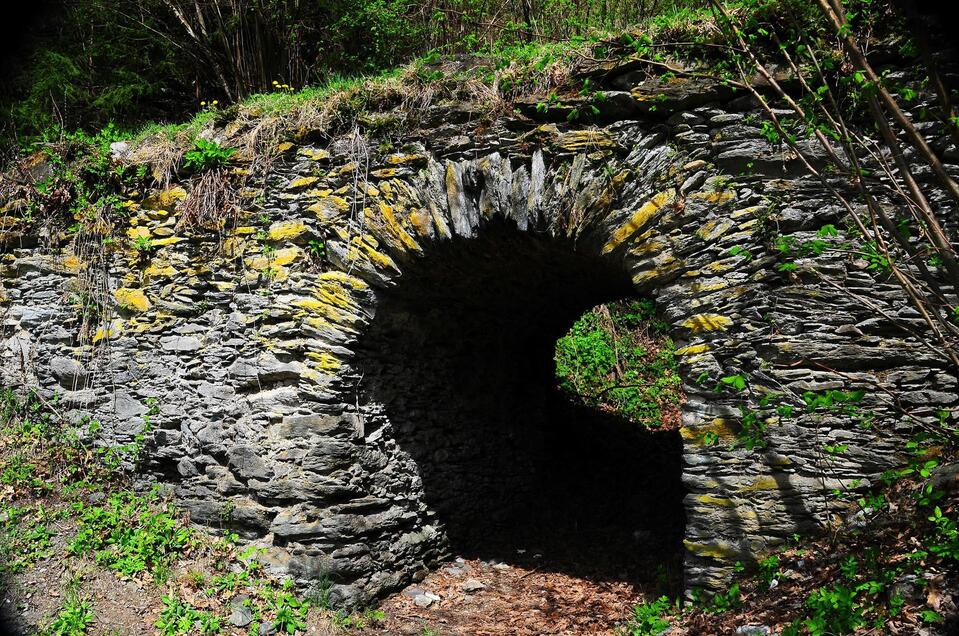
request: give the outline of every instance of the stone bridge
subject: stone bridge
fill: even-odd
[[[833,489],[861,492],[884,470],[900,462],[894,450],[912,428],[885,396],[895,390],[902,407],[927,417],[956,401],[956,377],[908,331],[919,322],[894,285],[877,278],[856,255],[833,252],[798,259],[796,271],[779,271],[783,257],[771,237],[811,240],[823,225],[834,224],[845,240],[841,211],[791,154],[764,141],[750,102],[702,92],[650,112],[637,86],[609,101],[636,105],[593,127],[503,119],[479,130],[462,108],[436,109],[432,122],[399,150],[373,148],[355,135],[325,144],[284,144],[266,179],[239,193],[244,209],[239,226],[219,233],[182,230],[178,205],[190,183],[130,198],[128,237],[151,237],[150,256],[111,248],[107,281],[116,313],[87,338],[81,338],[72,296],[86,264],[66,240],[23,237],[7,241],[1,261],[3,384],[41,387],[80,423],[87,416],[100,422],[99,444],[129,444],[149,421],[143,475],[161,480],[195,522],[232,530],[265,546],[268,562],[304,583],[324,577],[341,603],[357,604],[401,587],[462,546],[506,538],[529,510],[611,519],[636,529],[629,550],[678,550],[687,589],[724,587],[735,561],[748,563],[798,533],[816,532],[851,512]],[[678,345],[686,395],[679,436],[645,434],[555,400],[552,359],[554,343],[583,311],[599,303],[634,296],[652,298]],[[850,411],[808,412],[803,392],[862,390],[866,395]],[[822,282],[827,274],[863,296],[859,300]],[[848,445],[842,455],[826,453],[825,446]],[[750,430],[765,441],[748,449]]]

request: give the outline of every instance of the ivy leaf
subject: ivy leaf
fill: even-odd
[[[744,390],[746,386],[745,378],[741,375],[733,375],[720,378],[720,382],[729,386],[738,391]]]

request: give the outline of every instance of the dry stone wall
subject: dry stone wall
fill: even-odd
[[[816,531],[849,512],[829,493],[834,487],[862,491],[898,460],[897,447],[913,426],[888,404],[887,389],[919,417],[957,403],[956,376],[901,326],[919,324],[894,284],[881,280],[853,255],[834,253],[799,260],[797,272],[777,272],[781,256],[767,240],[773,230],[803,241],[827,223],[842,228],[840,210],[788,153],[764,141],[749,102],[691,83],[648,106],[652,88],[639,85],[611,92],[605,125],[534,124],[520,118],[475,129],[464,107],[437,107],[400,152],[382,152],[353,137],[321,145],[286,145],[263,183],[240,194],[246,210],[238,227],[223,232],[187,232],[177,222],[185,184],[131,200],[129,236],[150,236],[154,248],[148,258],[118,250],[112,255],[108,278],[117,313],[82,343],[72,300],[84,264],[67,242],[8,242],[2,257],[2,371],[4,385],[39,388],[78,421],[99,420],[98,444],[128,444],[151,421],[142,473],[167,485],[194,522],[233,530],[266,546],[270,564],[303,582],[331,579],[334,599],[359,604],[409,582],[450,552],[444,511],[477,509],[460,522],[468,526],[498,508],[475,499],[480,494],[506,507],[514,493],[534,487],[546,409],[541,387],[548,383],[552,342],[588,306],[631,294],[653,297],[679,346],[686,393],[681,432],[686,589],[723,587],[736,560],[749,561],[798,532]],[[871,414],[871,428],[849,415],[808,413],[801,406],[804,391],[867,390],[859,406]],[[747,449],[738,440],[744,414],[751,410],[767,423],[765,448]],[[797,408],[788,418],[759,402],[770,391]],[[818,272],[840,277],[864,299],[852,298],[821,282]],[[720,377],[744,376],[747,390],[715,389]],[[449,484],[427,493],[439,465]],[[841,456],[822,452],[825,444],[849,446]]]

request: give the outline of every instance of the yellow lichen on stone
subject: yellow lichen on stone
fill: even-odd
[[[117,321],[115,321],[109,327],[99,327],[92,338],[92,343],[97,343],[105,339],[109,340],[119,335],[122,330]]]
[[[723,279],[717,281],[708,283],[695,283],[690,286],[691,291],[695,293],[710,292],[717,291],[728,288],[730,284],[729,280]]]
[[[333,281],[350,286],[353,290],[367,289],[369,284],[359,278],[338,270],[330,270],[319,275],[318,280],[323,281]]]
[[[281,142],[275,148],[276,153],[283,153],[287,152],[293,148],[294,144],[291,142]]]
[[[702,200],[708,203],[722,203],[734,199],[736,196],[735,192],[731,190],[716,190],[714,191],[701,191],[690,194],[688,198]]]
[[[421,251],[420,247],[408,232],[399,224],[393,211],[392,207],[381,201],[378,204],[380,215],[386,227],[400,242],[407,250],[417,251]]]
[[[307,187],[317,182],[319,177],[311,176],[306,177],[302,177],[292,180],[287,188],[291,189],[298,189]]]
[[[729,559],[739,555],[740,551],[733,546],[722,542],[708,543],[700,543],[694,542],[684,539],[683,542],[686,550],[702,557],[721,559]]]
[[[694,332],[725,330],[734,322],[728,317],[717,314],[699,314],[693,316],[681,323],[682,326]]]
[[[151,241],[151,246],[157,248],[172,245],[181,242],[185,241],[186,239],[182,237],[169,237],[165,238],[157,239]]]
[[[392,165],[401,165],[409,163],[421,162],[425,162],[425,156],[418,154],[395,154],[387,157],[387,162]]]
[[[263,274],[268,277],[271,282],[282,282],[288,280],[289,276],[289,268],[274,264],[263,270]]]
[[[421,237],[427,237],[431,235],[432,227],[432,218],[425,210],[418,208],[414,208],[409,212],[408,219],[411,225]]]
[[[604,148],[615,148],[616,144],[607,132],[603,130],[574,130],[561,134],[554,142],[556,146],[565,150],[574,152],[585,150],[594,150]]]
[[[131,240],[135,240],[141,238],[148,238],[152,235],[148,227],[142,226],[138,226],[129,228],[126,233]]]
[[[396,174],[396,170],[392,168],[385,168],[383,169],[375,170],[370,173],[373,177],[381,179],[393,178]]]
[[[707,344],[703,343],[704,344],[689,345],[676,349],[675,355],[680,356],[688,356],[697,355],[711,350],[711,346]]]
[[[358,310],[358,306],[350,291],[339,281],[326,279],[328,280],[320,280],[313,292],[314,296],[320,301],[334,307],[354,313]]]
[[[347,324],[351,324],[356,321],[356,317],[352,314],[315,298],[302,298],[292,302],[291,305],[314,315],[304,318],[305,323],[317,329],[329,329],[334,325]]]
[[[269,238],[273,241],[292,239],[304,233],[307,229],[303,221],[297,220],[289,220],[287,221],[278,221],[272,224],[269,229]]]
[[[221,249],[224,256],[228,258],[237,258],[243,255],[246,249],[247,241],[240,237],[229,237],[224,241]]]
[[[754,215],[763,209],[763,206],[757,206],[752,206],[738,210],[733,211],[730,215],[730,218],[736,219],[748,215]]]
[[[114,291],[114,297],[120,306],[125,308],[143,312],[148,311],[152,306],[145,294],[141,289],[129,288],[119,288]]]
[[[314,298],[300,298],[290,301],[290,305],[311,312],[321,312],[325,311],[325,305]]]
[[[329,202],[333,204],[337,210],[342,211],[348,211],[350,207],[350,203],[344,198],[339,196],[334,195],[330,195],[328,198]]]
[[[693,427],[680,427],[680,434],[683,439],[694,442],[702,440],[707,433],[711,433],[721,439],[732,440],[737,439],[737,432],[733,430],[723,418],[715,418],[711,422]]]
[[[314,213],[322,223],[327,223],[338,217],[343,212],[349,210],[350,206],[349,202],[340,196],[328,195],[321,198],[318,202],[311,205],[307,208],[308,211]]]
[[[304,148],[300,148],[297,154],[313,161],[318,161],[325,160],[330,158],[330,153],[324,149]]]
[[[667,246],[666,242],[652,237],[656,236],[654,231],[650,229],[633,238],[632,245],[629,249],[629,254],[638,257],[643,257],[660,251]]]
[[[633,284],[639,286],[647,283],[657,278],[670,275],[683,267],[683,262],[675,259],[675,257],[670,256],[664,259],[662,263],[653,268],[636,273],[632,278]]]
[[[168,263],[168,262],[160,260],[153,260],[144,271],[144,275],[150,278],[171,278],[177,274],[177,270]]]
[[[665,205],[675,200],[676,190],[671,188],[653,196],[650,200],[645,203],[632,215],[628,221],[614,230],[610,238],[601,250],[605,254],[611,252],[639,230],[651,219],[653,215]]]
[[[721,236],[731,228],[735,224],[727,219],[715,219],[706,223],[695,232],[702,239],[708,241],[713,240]]]
[[[709,505],[713,505],[723,507],[734,507],[735,503],[731,499],[709,495],[700,495],[695,497],[696,501],[702,504]]]
[[[246,261],[247,266],[258,271],[263,271],[269,268],[276,268],[277,272],[282,272],[281,268],[300,258],[302,251],[296,246],[276,250],[269,254],[261,255],[248,258]]]
[[[621,190],[625,183],[632,177],[633,173],[631,169],[625,169],[615,175],[611,180],[610,184],[613,189],[617,191]]]
[[[353,236],[350,242],[347,255],[347,260],[365,259],[371,263],[385,269],[392,269],[397,272],[400,271],[393,260],[387,255],[377,250],[379,243],[376,238],[368,234]]]
[[[142,202],[142,207],[146,209],[171,209],[180,201],[186,198],[187,192],[183,187],[175,186],[152,195]]]
[[[737,489],[737,491],[742,493],[749,492],[775,490],[780,488],[779,482],[773,476],[766,476],[764,477],[759,477],[750,484]]]
[[[306,357],[316,362],[316,366],[320,369],[327,372],[335,372],[342,366],[340,360],[328,353],[324,352],[307,352]]]
[[[705,267],[712,273],[721,273],[727,271],[731,269],[735,266],[735,262],[732,260],[728,260],[724,261],[719,261],[711,263]]]
[[[76,273],[81,271],[84,266],[83,261],[75,255],[71,254],[63,258],[62,262],[62,266],[69,271]]]

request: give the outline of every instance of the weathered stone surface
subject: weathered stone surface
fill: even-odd
[[[822,487],[864,488],[901,459],[898,448],[911,429],[889,403],[871,398],[866,402],[876,429],[866,429],[851,415],[807,413],[800,396],[806,391],[895,391],[916,417],[929,418],[959,401],[956,375],[910,333],[922,324],[894,284],[873,277],[864,264],[839,252],[800,260],[794,277],[775,270],[781,255],[761,238],[767,223],[797,240],[808,240],[842,213],[819,182],[803,175],[798,159],[769,144],[741,110],[756,109],[715,84],[690,80],[659,82],[625,68],[607,76],[610,99],[597,126],[568,124],[560,111],[552,123],[502,119],[474,131],[475,112],[446,105],[423,116],[428,128],[395,154],[370,151],[368,171],[357,167],[350,142],[286,148],[260,184],[251,210],[224,236],[176,236],[177,203],[188,194],[183,186],[146,194],[126,229],[155,237],[150,262],[115,259],[108,275],[119,313],[80,338],[73,309],[62,301],[83,266],[68,247],[26,242],[0,257],[0,378],[6,386],[39,387],[43,395],[59,394],[72,419],[90,416],[102,423],[99,444],[127,443],[151,421],[147,473],[171,484],[193,521],[235,530],[267,545],[271,567],[304,583],[336,572],[333,598],[354,605],[406,584],[448,555],[454,507],[467,520],[483,520],[535,491],[542,457],[544,399],[531,385],[548,385],[550,345],[588,306],[633,293],[653,298],[678,344],[687,402],[681,420],[686,587],[725,587],[733,563],[775,548],[793,534],[826,527],[839,504],[823,501]],[[744,407],[768,417],[765,450],[749,452],[737,444]],[[816,272],[840,276],[899,323],[817,282]],[[790,419],[766,411],[759,399],[772,390],[796,408]],[[744,392],[714,391],[719,378],[741,374],[750,381]],[[849,447],[824,467],[823,442]],[[955,488],[955,469],[936,476],[941,487]],[[311,240],[325,242],[325,259],[308,252]]]

